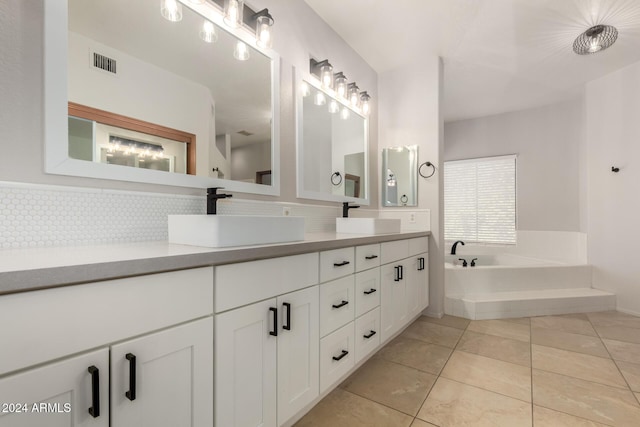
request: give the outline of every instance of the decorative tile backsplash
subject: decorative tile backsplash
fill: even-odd
[[[204,214],[206,210],[206,197],[69,187],[0,182],[0,249],[54,246],[66,246],[167,240],[167,214]],[[335,219],[340,209],[336,207],[233,199],[218,201],[218,211],[222,214],[267,215],[283,215],[283,207],[289,207],[293,216],[304,216],[306,220],[306,232],[335,231]]]

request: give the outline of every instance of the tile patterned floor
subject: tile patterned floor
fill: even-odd
[[[617,312],[604,312],[515,319],[474,321],[448,316],[438,319],[421,317],[381,350],[301,419],[295,426],[359,427],[382,426],[396,427],[471,426],[505,427],[640,426],[640,318]]]

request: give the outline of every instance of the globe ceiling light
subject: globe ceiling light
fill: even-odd
[[[617,40],[618,32],[615,27],[607,25],[597,25],[590,28],[576,38],[573,44],[573,49],[576,54],[583,55],[588,55],[607,49]]]

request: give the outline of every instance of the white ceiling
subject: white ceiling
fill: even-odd
[[[305,0],[323,19],[379,73],[416,63],[420,55],[437,55],[443,58],[445,69],[444,118],[449,121],[478,117],[550,104],[579,96],[584,83],[640,60],[640,0]],[[572,52],[573,39],[594,24],[614,25],[619,31],[618,40],[612,47],[595,55],[579,56]]]

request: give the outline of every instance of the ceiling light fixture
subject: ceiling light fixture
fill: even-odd
[[[597,25],[590,28],[576,38],[573,44],[573,49],[576,54],[583,55],[592,54],[609,48],[616,40],[618,36],[618,32],[615,27],[607,25]]]

